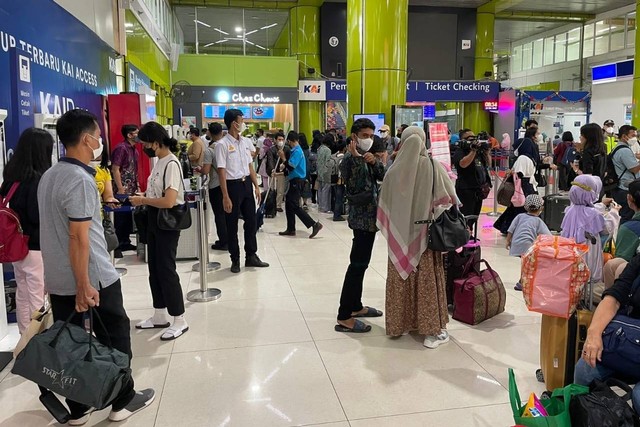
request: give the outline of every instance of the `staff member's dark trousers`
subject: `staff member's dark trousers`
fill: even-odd
[[[300,200],[305,184],[305,180],[303,179],[294,178],[289,181],[289,187],[286,194],[285,203],[287,223],[287,231],[295,231],[295,224],[296,216],[302,221],[306,228],[311,228],[316,223],[300,205]]]
[[[95,307],[107,331],[101,327],[98,321],[94,319],[94,331],[97,338],[104,345],[111,343],[112,347],[132,357],[130,333],[130,321],[124,308],[120,279],[108,287],[99,289],[100,299],[100,305]],[[65,296],[50,294],[50,299],[54,321],[66,321],[75,310],[76,300],[76,295]],[[135,396],[133,377],[129,377],[128,383],[124,384],[121,392],[112,403],[112,410],[117,411],[123,409]],[[77,402],[66,400],[73,418],[80,418],[90,407]],[[83,313],[76,313],[69,322],[84,328]]]
[[[480,215],[481,210],[483,202],[482,193],[479,188],[473,189],[462,189],[456,188],[456,193],[462,204],[460,208],[460,212],[465,216],[470,215]],[[471,229],[475,223],[475,219],[474,221],[469,221],[468,225]]]
[[[362,300],[363,284],[364,276],[370,261],[375,240],[375,232],[359,230],[353,229],[354,236],[350,256],[350,264],[347,270],[344,281],[340,301],[340,305],[337,319],[343,321],[351,318],[353,312],[361,311],[363,309]]]
[[[184,301],[180,279],[176,269],[177,247],[181,231],[163,230],[157,227],[158,208],[148,207],[149,216],[147,244],[148,258],[149,281],[154,309],[162,309],[166,308],[170,316],[179,316],[185,313]]]
[[[250,178],[247,177],[243,179],[233,180],[227,180],[227,190],[232,203],[232,209],[231,213],[225,213],[226,222],[228,237],[228,246],[231,259],[232,262],[239,262],[240,256],[240,250],[238,240],[238,219],[241,212],[244,222],[244,243],[245,257],[249,258],[257,253],[257,245],[256,232],[257,228],[256,215],[256,208],[254,196],[253,185]]]
[[[120,249],[124,248],[126,246],[131,244],[130,236],[133,230],[133,217],[131,212],[114,212],[114,226]]]
[[[221,188],[219,186],[209,190],[209,195],[210,201],[214,215],[214,217],[219,244],[223,246],[228,245],[228,236],[226,222],[226,217],[223,205],[223,197]]]

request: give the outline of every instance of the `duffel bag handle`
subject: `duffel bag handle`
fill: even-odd
[[[631,395],[632,397],[633,390],[628,384],[621,380],[616,378],[611,377],[604,381],[603,380],[604,384],[610,388],[615,386],[621,389],[625,392],[626,395],[620,396],[625,402],[631,400]]]
[[[91,361],[92,359],[91,354],[93,334],[94,332],[93,316],[94,312],[103,331],[105,337],[107,341],[106,345],[113,348],[112,343],[106,328],[100,316],[95,307],[90,307],[88,311],[89,311],[90,326],[89,339],[89,351],[84,360]],[[68,329],[68,325],[74,316],[81,313],[76,312],[74,308],[74,310],[68,317],[54,338],[49,345],[53,348],[55,348],[58,342],[60,336],[64,330]]]

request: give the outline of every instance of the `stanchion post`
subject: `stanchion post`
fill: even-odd
[[[108,212],[109,218],[113,227],[114,227],[115,230],[115,222],[114,218],[115,214],[114,213],[114,209],[109,209]],[[116,271],[117,271],[120,277],[124,276],[128,273],[128,269],[126,268],[120,267],[116,267]],[[111,251],[110,254],[112,264],[115,268],[115,251]]]
[[[206,195],[206,190],[202,185],[201,177],[197,177],[197,181],[199,190],[199,196],[197,202],[197,210],[198,214],[197,221],[197,231],[200,250],[199,253],[199,269],[200,289],[192,291],[187,294],[187,300],[194,302],[204,302],[218,299],[221,295],[221,291],[216,288],[207,288],[207,275],[208,267],[206,259],[208,252],[208,242],[205,234],[205,222],[206,220],[204,208],[204,203]],[[219,269],[220,264],[216,263]]]
[[[200,200],[197,205],[202,207],[203,215],[203,227],[198,230],[199,238],[199,262],[192,266],[192,271],[200,271],[200,261],[204,261],[206,266],[207,272],[211,272],[217,270],[221,267],[221,264],[217,262],[209,262],[208,239],[208,229],[207,225],[206,212],[204,209],[208,195],[208,186],[201,176],[197,176],[197,185],[199,189],[199,196]],[[201,210],[198,207],[198,212]]]
[[[487,214],[488,216],[493,217],[499,216],[501,214],[498,212],[497,191],[498,193],[499,183],[499,169],[496,164],[496,166],[494,171],[493,188],[493,211]]]

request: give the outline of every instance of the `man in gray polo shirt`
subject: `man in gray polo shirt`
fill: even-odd
[[[628,189],[628,184],[640,177],[640,164],[633,151],[633,147],[638,144],[637,131],[636,127],[628,125],[622,125],[619,130],[619,140],[618,145],[610,154],[619,180],[617,189],[612,190],[611,195],[616,202],[621,205],[620,213],[621,223],[631,220],[635,213],[629,206],[627,201]]]
[[[101,134],[95,115],[83,110],[75,109],[66,113],[57,121],[56,132],[68,155],[42,175],[38,190],[41,248],[44,266],[45,285],[50,297],[54,320],[65,320],[76,310],[71,322],[83,327],[83,313],[95,307],[106,328],[106,332],[99,327],[94,332],[99,340],[106,344],[110,341],[113,347],[132,357],[129,319],[124,308],[119,276],[110,261],[100,217],[100,200],[94,177],[96,171],[88,166],[89,162],[100,155],[103,149]],[[113,402],[109,420],[122,421],[149,405],[153,401],[155,394],[153,388],[135,392],[132,377]],[[93,409],[79,403],[67,400],[71,415],[70,425],[83,425],[88,421]]]

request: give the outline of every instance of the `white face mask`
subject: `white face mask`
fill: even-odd
[[[93,150],[93,159],[95,159],[102,155],[103,150],[104,146],[103,145],[102,139],[101,137],[97,138],[90,134],[88,134],[90,137],[98,141],[99,145],[98,148],[94,149]]]
[[[247,126],[246,123],[242,122],[240,125],[239,132],[242,134],[243,133],[247,130]]]
[[[282,148],[284,145],[284,141],[277,141],[276,143],[277,147]]]
[[[373,139],[371,138],[362,139],[358,138],[358,146],[362,151],[367,152],[369,151],[373,144]]]
[[[92,160],[91,162],[90,160],[89,166],[95,169],[97,169],[100,165],[101,161],[97,160]]]
[[[636,137],[632,137],[634,138],[630,138],[628,141],[629,146],[634,146],[638,144],[638,138]]]
[[[542,135],[538,135],[536,138],[536,140],[539,144],[544,143],[544,140]]]
[[[388,133],[387,131],[381,131],[380,134],[381,137],[383,138],[387,137]]]
[[[607,127],[605,131],[609,134],[613,134],[614,132],[614,128],[612,127]]]

